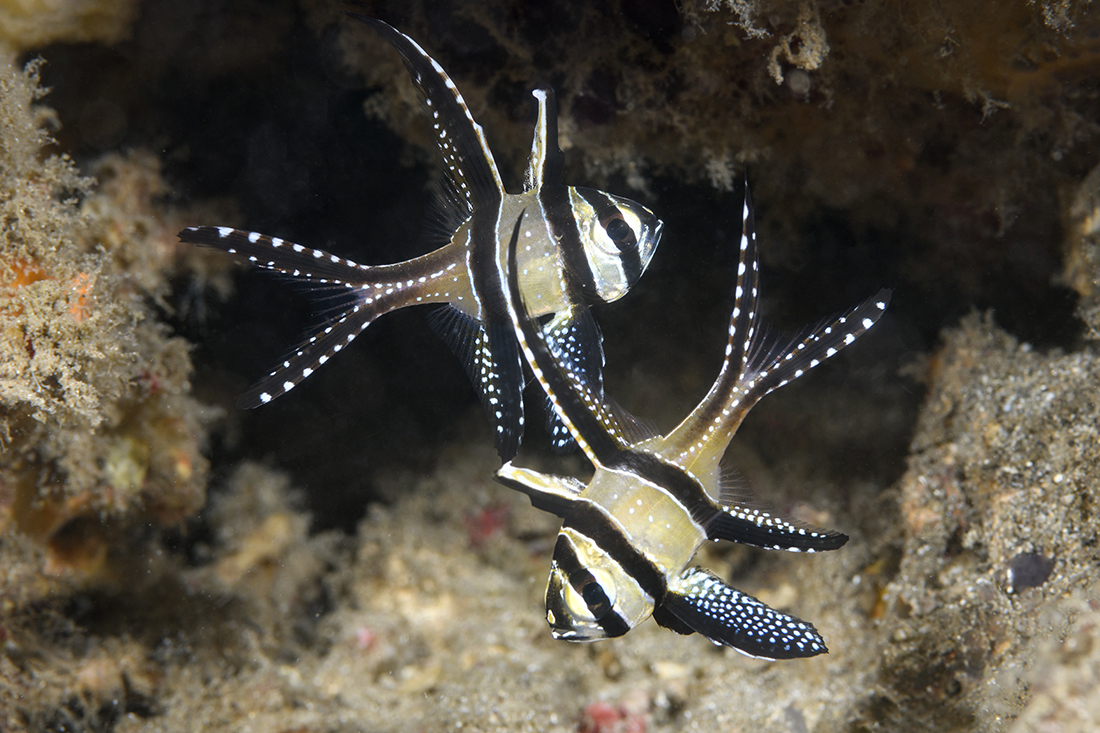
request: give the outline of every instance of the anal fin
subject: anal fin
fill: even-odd
[[[434,313],[431,322],[432,328],[451,348],[463,363],[468,375],[478,392],[483,407],[493,429],[496,449],[503,461],[510,461],[518,451],[523,431],[524,422],[522,396],[523,374],[518,347],[510,327],[505,324],[486,324],[452,306],[447,306]]]

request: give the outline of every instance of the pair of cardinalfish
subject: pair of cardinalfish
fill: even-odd
[[[443,304],[433,324],[464,363],[494,430],[497,450],[504,462],[497,480],[528,495],[535,507],[562,517],[546,594],[546,616],[555,639],[586,641],[621,636],[651,616],[658,624],[682,634],[695,633],[751,656],[769,659],[809,657],[828,651],[814,625],[778,611],[690,563],[704,540],[727,540],[769,549],[810,552],[838,549],[848,537],[781,516],[721,467],[722,456],[741,422],[755,402],[837,353],[878,321],[891,297],[887,290],[788,339],[769,335],[759,321],[759,259],[752,208],[747,185],[733,308],[723,366],[705,398],[674,430],[661,436],[604,396],[602,338],[588,303],[618,300],[641,278],[661,236],[662,222],[641,204],[602,191],[563,185],[552,91],[536,88],[538,116],[522,194],[507,193],[483,133],[450,77],[416,42],[378,19],[347,13],[375,29],[399,51],[424,104],[446,166],[441,205],[448,231],[447,240],[434,252],[396,265],[369,266],[282,239],[226,227],[191,227],[179,233],[182,241],[213,247],[293,281],[330,317],[238,401],[243,408],[255,407],[277,399],[325,364],[381,315],[410,305]],[[553,445],[562,450],[578,444],[596,469],[589,483],[512,465],[523,431],[524,362],[547,395]]]

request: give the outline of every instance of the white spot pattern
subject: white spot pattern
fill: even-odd
[[[811,624],[775,610],[758,600],[729,586],[708,572],[697,568],[687,573],[678,591],[687,603],[713,623],[700,630],[714,643],[727,645],[750,656],[771,659],[813,656],[827,651],[823,639]]]

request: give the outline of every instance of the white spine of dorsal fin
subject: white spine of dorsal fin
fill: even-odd
[[[532,91],[532,95],[537,100],[538,108],[538,114],[532,142],[532,146],[524,179],[524,193],[540,189],[543,185],[549,145],[557,145],[557,140],[552,141],[548,140],[548,95],[547,90],[539,88]]]

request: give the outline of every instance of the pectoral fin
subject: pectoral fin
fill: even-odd
[[[668,615],[688,628],[703,635],[715,644],[729,646],[746,655],[766,659],[785,659],[809,657],[828,652],[824,641],[812,624],[774,610],[760,601],[729,586],[716,576],[701,568],[696,567],[685,571],[669,588],[661,604],[666,617],[666,626],[680,632],[676,625],[669,625]]]

